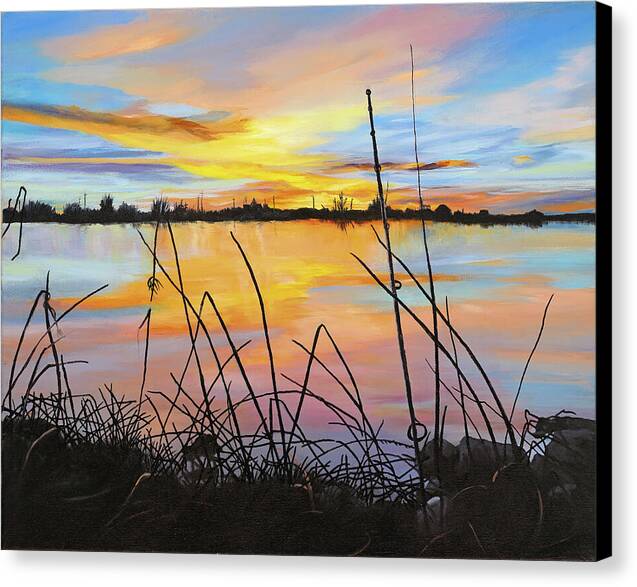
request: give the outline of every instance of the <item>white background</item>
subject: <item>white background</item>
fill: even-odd
[[[525,562],[398,560],[192,555],[168,555],[0,552],[0,577],[6,585],[55,587],[77,585],[92,587],[133,585],[173,586],[201,584],[234,587],[245,585],[310,587],[316,585],[379,585],[425,587],[485,586],[530,587],[613,585],[637,585],[637,446],[633,433],[637,432],[637,393],[636,376],[637,350],[632,332],[637,332],[637,272],[633,271],[637,264],[637,194],[632,192],[631,180],[637,164],[633,138],[637,133],[637,84],[633,75],[637,68],[637,2],[633,0],[608,0],[613,7],[613,136],[613,208],[613,328],[614,380],[613,384],[614,456],[613,488],[614,500],[614,557],[599,563],[535,563]],[[0,0],[1,11],[104,8],[181,7],[179,0]],[[383,3],[350,1],[264,0],[185,0],[184,6],[210,6]],[[602,380],[599,384],[603,393],[610,393],[609,387]],[[599,259],[598,263],[610,263],[611,259]],[[598,136],[608,131],[599,127]]]

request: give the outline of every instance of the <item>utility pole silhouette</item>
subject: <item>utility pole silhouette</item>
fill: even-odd
[[[86,194],[87,196],[86,192],[84,192],[83,197],[83,204],[84,204],[83,206],[86,210]]]
[[[312,208],[315,209],[315,197],[316,196],[312,195]]]

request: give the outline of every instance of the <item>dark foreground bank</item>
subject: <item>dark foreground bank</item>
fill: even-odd
[[[140,446],[103,442],[68,442],[69,431],[38,418],[5,417],[2,428],[2,545],[3,549],[139,551],[164,552],[406,557],[508,558],[562,560],[592,560],[595,555],[594,531],[595,425],[592,421],[568,417],[541,418],[536,424],[537,437],[549,438],[543,457],[537,456],[530,462],[515,462],[510,447],[496,446],[497,462],[491,444],[477,439],[463,439],[455,446],[445,441],[443,449],[444,486],[429,482],[427,519],[414,504],[388,499],[370,505],[362,503],[346,485],[328,482],[315,474],[293,484],[275,480],[188,483],[171,473],[149,473],[151,457]],[[425,446],[422,456],[426,470],[431,451]]]

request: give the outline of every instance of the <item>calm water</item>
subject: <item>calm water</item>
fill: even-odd
[[[347,358],[372,418],[385,421],[385,430],[399,436],[407,427],[391,301],[349,254],[355,252],[386,279],[385,259],[368,223],[343,229],[332,223],[302,221],[285,223],[199,223],[174,225],[186,290],[197,307],[204,291],[212,293],[237,344],[252,340],[241,354],[257,388],[267,391],[271,384],[257,300],[245,267],[228,231],[233,230],[251,260],[265,299],[280,387],[294,387],[280,373],[300,382],[304,376],[306,355],[291,341],[295,339],[309,347],[317,325],[326,324]],[[519,405],[539,414],[550,414],[567,407],[586,417],[594,416],[595,238],[593,225],[554,224],[537,229],[504,226],[489,228],[435,223],[428,228],[438,299],[448,297],[452,320],[480,358],[508,407],[511,403],[526,359],[536,338],[545,304],[555,294],[542,341],[528,373]],[[32,301],[50,272],[54,307],[59,311],[91,290],[108,282],[109,288],[82,306],[62,326],[60,347],[66,361],[85,359],[89,364],[68,367],[74,392],[94,392],[100,385],[113,383],[114,391],[138,397],[144,346],[138,327],[150,306],[146,282],[152,271],[152,262],[133,226],[71,226],[46,224],[24,226],[23,251],[17,261],[9,261],[15,249],[15,233],[3,240],[2,295],[2,379],[5,384],[16,339]],[[174,393],[169,373],[180,374],[188,345],[182,303],[162,275],[163,288],[153,302],[148,389]],[[419,418],[426,423],[432,422],[433,376],[425,360],[431,358],[431,345],[409,318],[405,317],[406,338]],[[420,224],[404,220],[391,225],[394,250],[426,281]],[[430,312],[421,294],[402,276],[401,296],[429,322]],[[309,387],[340,402],[344,395],[323,372],[315,371]],[[460,419],[452,398],[442,396],[448,406],[447,435],[460,437]],[[175,275],[168,232],[164,228],[159,235],[158,254]],[[321,410],[312,408],[306,415],[305,426],[325,433],[329,427]],[[209,306],[203,313],[225,358],[230,353]],[[319,345],[320,357],[341,376],[345,372],[326,342]],[[233,393],[239,397],[244,391],[237,369],[229,368]],[[455,373],[445,364],[442,371],[447,385],[455,385]],[[54,390],[54,380],[42,378],[38,390]],[[208,374],[214,374],[212,361],[201,346]],[[185,379],[189,389],[196,394],[194,371]],[[154,226],[139,227],[151,244]]]

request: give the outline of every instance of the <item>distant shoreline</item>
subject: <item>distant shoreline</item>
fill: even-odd
[[[145,212],[131,207],[107,210],[82,208],[75,208],[72,213],[58,213],[49,206],[45,208],[38,202],[28,202],[24,210],[3,209],[3,222],[21,223],[100,224],[137,224],[169,219],[171,223],[192,222],[222,222],[287,221],[313,219],[342,223],[355,223],[380,220],[379,211],[373,209],[361,210],[342,210],[337,211],[325,208],[317,209],[312,208],[282,209],[250,204],[239,207],[208,211],[177,207],[157,213],[153,211]],[[523,225],[538,227],[551,222],[581,223],[594,224],[596,220],[596,213],[565,213],[548,215],[536,210],[518,214],[492,214],[485,210],[475,213],[460,211],[452,212],[446,205],[441,205],[435,210],[427,209],[422,212],[417,209],[410,208],[402,210],[388,208],[387,212],[389,220],[419,220],[422,216],[427,221],[461,224],[476,224],[484,226],[505,225]]]

